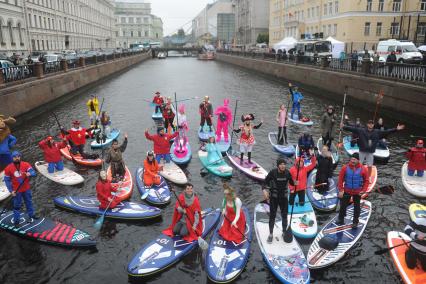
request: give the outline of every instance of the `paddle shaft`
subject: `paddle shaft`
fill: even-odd
[[[62,129],[62,127],[55,113],[55,112],[52,111],[52,113],[58,125],[59,129]]]
[[[245,234],[240,231],[238,227],[235,227],[235,228],[247,241],[251,242],[252,241],[248,239]],[[224,215],[223,213],[224,218],[230,223],[232,224],[232,221],[226,216],[226,212]]]
[[[373,123],[375,123],[375,121],[377,114],[378,114],[381,103],[381,99],[382,100],[384,95],[383,91],[380,91],[378,95],[377,94],[376,105],[374,116],[373,119]]]
[[[174,189],[171,189],[171,190],[175,196],[175,197],[177,200],[181,208],[184,209],[184,207],[178,197]],[[190,218],[187,217],[187,219],[191,225],[191,227],[193,230],[195,234],[199,237],[201,237],[197,232],[197,231],[192,228],[193,227],[193,223],[190,219]],[[200,220],[201,222],[203,221],[201,220]]]
[[[344,98],[342,107],[341,124],[343,124],[345,111],[346,100],[347,92],[347,87],[345,87]],[[342,129],[340,129],[339,132],[339,143],[342,143]]]
[[[15,193],[19,191],[19,190],[26,180],[27,178],[27,176],[25,176],[23,180],[19,185],[15,191],[14,191]],[[2,215],[7,211],[5,207],[0,214],[1,215]],[[12,196],[11,200],[11,204],[13,204],[14,198],[12,194],[9,196]]]
[[[287,227],[286,233],[290,234],[292,233],[291,226],[292,218],[294,209],[294,205],[293,203],[292,207],[290,219],[289,223]],[[298,181],[299,177],[300,168],[300,164],[301,158],[299,158],[298,163],[297,173],[296,177],[296,181]],[[297,186],[296,184],[295,187],[295,191],[296,193]]]
[[[231,141],[230,143],[232,147],[232,143],[234,131],[233,132],[236,118],[236,113],[238,105],[238,100],[236,100],[235,109],[234,107],[234,112],[233,123],[231,133]]]
[[[402,238],[403,242],[403,243],[389,248],[385,248],[374,252],[376,255],[380,255],[385,253],[395,248],[402,246],[408,246],[408,244],[409,244],[416,241],[417,240],[412,240],[408,242],[407,242],[403,239]]]

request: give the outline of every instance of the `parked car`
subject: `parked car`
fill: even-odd
[[[45,71],[47,72],[51,72],[56,70],[59,69],[60,65],[60,61],[62,58],[62,56],[57,54],[46,54],[45,56],[44,54],[45,66]]]

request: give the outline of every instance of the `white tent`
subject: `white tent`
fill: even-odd
[[[290,49],[295,48],[297,41],[297,40],[292,37],[286,37],[281,41],[273,45],[274,50],[277,52],[279,51],[277,50],[286,50],[287,53]]]
[[[337,40],[330,36],[326,40],[331,42],[332,48],[332,57],[334,58],[338,58],[340,57],[340,53],[345,50],[345,43]]]

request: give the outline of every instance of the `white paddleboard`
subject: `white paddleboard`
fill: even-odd
[[[419,177],[415,175],[413,176],[409,176],[407,166],[408,168],[408,162],[405,162],[401,170],[402,183],[408,192],[418,197],[426,197],[426,175],[422,176],[424,177]]]
[[[173,161],[169,161],[171,162],[169,163],[160,164],[160,166],[163,166],[163,170],[158,173],[166,179],[174,183],[184,185],[182,184],[187,184],[188,180],[185,174],[180,167],[176,165]]]
[[[294,114],[292,119],[291,117],[291,114],[288,114],[288,120],[294,123],[307,126],[311,126],[313,125],[313,121],[311,120],[305,122],[300,120],[299,119],[297,114]]]
[[[1,201],[7,198],[10,194],[10,192],[8,190],[4,181],[4,171],[0,172],[0,201]]]
[[[35,168],[44,176],[49,179],[60,184],[65,185],[75,185],[84,182],[84,178],[80,175],[73,171],[65,167],[62,171],[56,171],[52,174],[48,172],[48,163],[47,163],[43,161],[37,161],[35,164]]]
[[[247,158],[244,157],[243,162],[242,164],[240,158],[240,157],[230,154],[227,152],[228,157],[232,164],[240,170],[249,176],[256,179],[261,181],[265,180],[266,177],[268,173],[267,171],[252,159],[251,158],[251,163],[249,163]]]
[[[294,204],[292,207],[289,203],[288,208],[288,223],[290,223],[290,217],[291,219],[291,227],[293,234],[297,237],[306,239],[313,238],[316,236],[318,230],[318,226],[315,213],[311,203],[305,193],[305,202],[302,207],[299,203],[298,194],[295,198]],[[293,209],[293,214],[291,218],[291,212]]]

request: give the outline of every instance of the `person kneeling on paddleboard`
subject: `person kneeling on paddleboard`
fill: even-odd
[[[226,184],[224,184],[224,197],[222,205],[222,213],[224,216],[224,220],[220,229],[219,230],[219,235],[225,240],[234,242],[238,244],[245,240],[244,234],[246,227],[246,217],[242,209],[242,203],[240,199],[235,195],[235,190]]]
[[[408,165],[408,175],[410,176],[414,176],[415,172],[417,172],[417,176],[422,178],[426,169],[426,148],[423,148],[424,144],[423,140],[418,140],[415,147],[410,148],[406,155],[409,160]]]
[[[201,213],[201,208],[200,203],[198,198],[195,194],[193,189],[193,185],[187,182],[184,192],[178,196],[179,200],[176,202],[173,215],[172,224],[168,228],[163,231],[163,234],[173,237],[177,235],[181,236],[185,241],[190,242],[197,240],[199,235],[201,236],[203,229],[203,225]]]
[[[212,135],[212,137],[210,137],[206,146],[205,149],[207,152],[207,159],[209,164],[212,164],[221,162],[223,159],[222,153],[217,149],[215,141],[215,139]]]
[[[119,146],[118,140],[114,139],[112,143],[111,149],[108,152],[105,161],[106,163],[110,163],[111,169],[111,175],[114,183],[124,179],[126,169],[124,161],[122,155],[125,151],[127,147],[128,139],[127,133],[125,133],[125,137],[123,143]]]
[[[96,159],[100,156],[96,154],[88,154],[84,152],[84,148],[86,141],[86,129],[81,127],[80,126],[80,121],[76,120],[72,123],[73,127],[67,131],[65,131],[62,127],[61,130],[62,135],[66,135],[66,139],[67,138],[70,145],[71,146],[70,153],[74,155],[80,154],[84,159]]]
[[[232,130],[236,133],[238,133],[242,132],[240,138],[239,137],[238,142],[240,145],[240,163],[243,164],[244,153],[247,153],[248,161],[249,164],[251,164],[251,154],[253,147],[255,143],[255,138],[253,133],[253,129],[257,129],[260,128],[263,123],[263,119],[258,125],[253,125],[253,122],[255,118],[253,114],[247,114],[241,116],[241,120],[244,124],[240,125],[239,129],[236,129]]]
[[[292,107],[291,115],[291,119],[293,119],[294,113],[297,108],[298,114],[298,119],[301,120],[302,120],[301,106],[300,101],[304,98],[302,94],[298,91],[298,87],[296,86],[293,87],[291,83],[289,83],[289,89],[292,99],[293,104]],[[294,87],[294,91],[293,89]]]
[[[170,134],[166,134],[163,127],[159,127],[157,130],[158,135],[150,135],[148,131],[150,130],[146,129],[145,131],[145,135],[146,139],[153,141],[154,145],[154,152],[156,156],[157,163],[161,163],[161,159],[164,159],[166,163],[170,163],[171,159],[170,152],[170,140],[178,136],[179,132],[177,131],[171,135]]]
[[[315,146],[313,138],[308,132],[305,132],[304,134],[300,136],[298,141],[299,151],[299,157],[304,156],[308,156],[308,153],[309,155],[311,149],[314,149]]]
[[[340,209],[338,217],[337,225],[344,225],[344,218],[346,215],[346,210],[352,197],[354,205],[354,211],[352,228],[356,228],[358,226],[360,213],[360,202],[362,194],[368,189],[369,183],[369,177],[367,169],[362,165],[358,159],[356,154],[353,154],[348,164],[343,166],[339,173],[338,184],[339,193],[338,197],[341,199],[340,204]]]
[[[29,177],[35,177],[36,173],[29,163],[21,161],[21,154],[17,151],[13,151],[12,156],[13,162],[6,167],[4,171],[4,181],[8,190],[12,194],[13,198],[13,212],[14,216],[13,218],[15,227],[19,227],[20,217],[20,210],[22,203],[23,198],[27,211],[28,215],[30,218],[30,222],[39,218],[35,215],[32,200],[32,194],[29,181]]]
[[[415,269],[417,265],[417,261],[418,259],[424,272],[426,272],[426,237],[425,239],[426,233],[426,217],[419,217],[416,221],[412,221],[406,226],[404,230],[407,235],[411,237],[414,241],[410,243],[408,248],[405,254],[405,258],[408,269]]]
[[[150,187],[154,185],[158,185],[161,183],[161,179],[158,173],[161,169],[163,167],[160,167],[155,157],[154,151],[148,151],[147,153],[147,157],[144,161],[143,181],[144,181],[145,186]]]
[[[295,204],[297,206],[304,206],[305,198],[305,194],[307,187],[307,177],[309,172],[315,168],[317,161],[312,149],[308,152],[312,157],[310,165],[306,166],[304,164],[304,159],[300,157],[295,159],[294,166],[290,168],[290,173],[294,182],[294,185],[289,184],[290,191],[290,195],[289,204],[293,206],[294,204],[296,194],[298,195],[299,204]]]
[[[317,168],[315,184],[315,189],[321,194],[323,194],[329,190],[329,178],[332,178],[333,172],[334,167],[332,158],[332,154],[329,150],[328,146],[324,145],[321,150],[321,154],[318,155],[317,158],[318,163]]]
[[[266,177],[262,189],[264,196],[265,200],[269,203],[270,207],[269,224],[269,231],[270,233],[267,240],[268,243],[272,243],[273,239],[273,232],[277,210],[280,208],[281,213],[283,236],[284,238],[284,233],[287,228],[287,217],[288,209],[287,188],[288,184],[294,186],[294,182],[289,171],[286,169],[285,160],[280,157],[277,161],[277,168],[271,170]],[[269,188],[269,192],[268,194],[267,188]]]
[[[120,199],[115,199],[115,194],[113,197],[112,192],[116,192],[117,190],[112,186],[111,181],[107,180],[107,175],[106,171],[102,171],[99,173],[99,177],[96,186],[97,198],[100,204],[98,209],[104,210],[108,208],[108,204],[111,202],[109,206],[110,210],[114,208],[120,203]]]
[[[67,147],[67,141],[64,137],[62,142],[56,142],[54,141],[52,136],[48,136],[48,137],[40,142],[39,141],[39,146],[42,150],[44,155],[45,160],[48,164],[48,172],[51,174],[55,172],[55,168],[58,171],[62,171],[64,168],[64,164],[61,155],[60,149]]]

